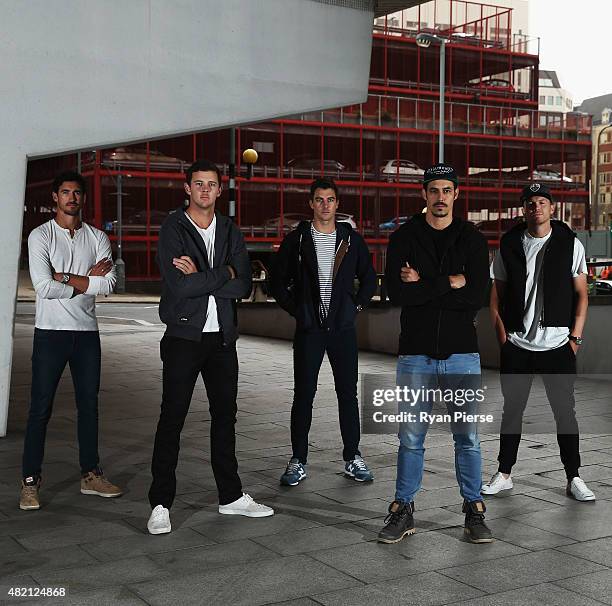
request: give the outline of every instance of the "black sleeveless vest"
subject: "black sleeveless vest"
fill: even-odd
[[[575,295],[572,272],[574,241],[576,234],[564,223],[557,220],[551,221],[552,231],[544,256],[543,270],[544,294],[544,307],[541,320],[542,326],[553,327],[573,327],[575,312]],[[526,223],[521,223],[510,230],[501,238],[500,249],[507,275],[504,297],[501,314],[507,332],[524,332],[526,328],[523,321],[525,310],[526,260],[522,243],[522,237],[526,229]]]

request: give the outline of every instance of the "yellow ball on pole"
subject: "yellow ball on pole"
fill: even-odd
[[[256,163],[258,159],[258,155],[257,151],[251,148],[245,149],[242,155],[243,161],[248,164],[252,164]]]

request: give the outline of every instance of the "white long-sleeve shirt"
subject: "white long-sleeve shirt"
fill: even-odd
[[[103,232],[85,223],[71,237],[70,230],[60,227],[54,218],[31,231],[28,240],[29,262],[30,275],[36,294],[36,307],[35,326],[40,329],[59,330],[92,331],[99,330],[95,313],[95,295],[108,295],[113,291],[116,280],[115,267],[106,276],[89,276],[89,285],[86,292],[73,297],[74,289],[53,279],[54,272],[87,276],[92,266],[104,259],[111,258],[112,252],[108,236]]]

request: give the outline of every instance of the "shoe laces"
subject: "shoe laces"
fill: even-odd
[[[22,489],[24,496],[31,497],[36,496],[38,490],[38,486],[36,485],[26,485],[24,484],[22,488]]]
[[[361,471],[368,471],[367,465],[366,465],[364,460],[360,457],[356,457],[352,462],[352,463],[355,467]]]
[[[298,461],[292,462],[294,461],[289,461],[287,468],[286,473],[294,473],[300,471],[302,464]]]
[[[389,525],[399,525],[402,520],[413,512],[409,504],[404,504],[395,511],[390,510],[388,514],[384,520],[384,524]]]

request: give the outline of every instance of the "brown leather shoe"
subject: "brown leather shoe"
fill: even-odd
[[[81,488],[80,490],[82,494],[93,495],[104,497],[118,497],[122,495],[123,491],[106,479],[101,469],[97,468],[82,476],[81,481]]]
[[[39,489],[41,481],[40,478],[27,478],[22,481],[19,505],[21,510],[36,510],[40,509],[39,493]]]

